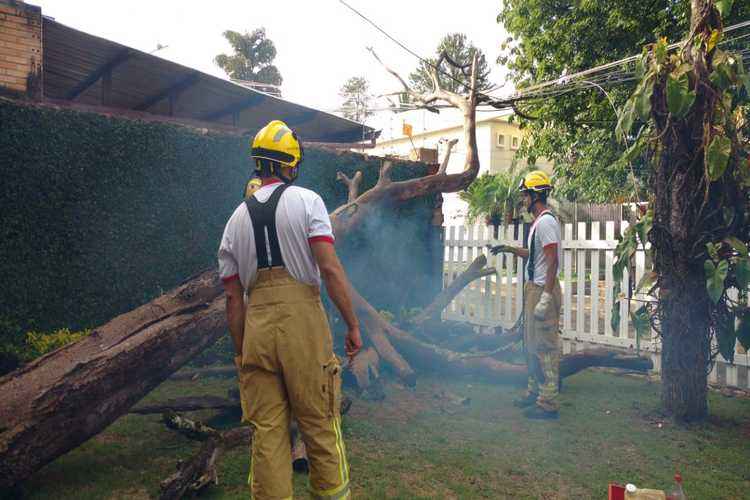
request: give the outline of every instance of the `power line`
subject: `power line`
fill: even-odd
[[[340,3],[349,9],[397,45],[426,65],[433,68],[438,72],[444,76],[465,87],[469,87],[465,82],[444,71],[438,66],[425,59],[396,38],[391,35],[373,21],[356,9],[350,5],[344,0],[339,0]],[[480,91],[476,91],[477,95],[489,96]],[[496,89],[497,86],[493,86],[489,91]]]
[[[545,90],[552,86],[559,88],[565,86],[573,85],[580,82],[575,80],[601,72],[608,69],[621,67],[629,63],[633,63],[642,56],[634,55],[584,70],[578,72],[570,75],[566,75],[525,88],[506,98],[498,98],[498,96],[492,96],[495,100],[496,104],[506,103],[511,103],[517,100],[527,99],[531,97],[538,97],[547,96]],[[732,32],[736,30],[750,26],[750,20],[735,24],[724,29],[724,33]],[[623,72],[622,78],[614,82],[617,83],[633,80],[634,71]],[[720,41],[719,45],[726,45],[737,40],[750,36],[750,34],[746,34]],[[680,41],[669,45],[667,50],[671,50],[681,46],[684,41]],[[621,70],[615,70],[598,76],[598,78],[606,78]]]
[[[504,98],[487,94],[497,89],[501,86],[496,84],[486,91],[476,91],[477,96],[481,96],[483,103],[497,109],[507,108],[520,101],[542,99],[561,96],[575,91],[586,90],[603,85],[613,85],[635,80],[635,71],[621,70],[622,66],[633,63],[642,56],[634,55],[577,72],[570,75],[566,75],[525,88],[511,96]],[[421,56],[386,31],[377,24],[344,0],[339,0],[339,2],[419,61],[433,68],[439,73],[461,85],[467,87],[466,83],[456,78]],[[727,33],[750,26],[750,19],[725,28],[722,33]],[[749,36],[750,33],[721,41],[718,45],[724,45]],[[667,48],[671,50],[680,46],[685,41],[680,41],[670,44]],[[583,77],[589,77],[584,82]],[[741,51],[744,63],[745,58]],[[600,73],[606,70],[610,72]]]

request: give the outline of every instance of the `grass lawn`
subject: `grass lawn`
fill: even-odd
[[[395,383],[388,384],[386,401],[372,402],[356,399],[343,425],[352,471],[353,490],[355,498],[538,498],[603,499],[608,481],[633,482],[640,486],[670,489],[675,468],[681,471],[689,499],[729,499],[750,498],[750,400],[732,399],[716,394],[710,394],[711,421],[699,426],[679,427],[660,419],[657,411],[659,386],[642,379],[589,370],[565,380],[560,421],[526,421],[510,403],[521,389],[468,378],[421,377],[415,390],[406,389]],[[158,482],[174,470],[176,462],[197,450],[197,444],[165,428],[157,416],[128,415],[76,450],[45,467],[26,483],[25,490],[30,499],[138,499],[158,496]],[[248,467],[248,451],[240,448],[226,455],[220,465],[220,484],[201,497],[215,499],[249,498],[245,484]],[[166,382],[143,401],[152,403],[179,395],[224,394],[235,382],[230,379],[207,379],[194,382]],[[233,424],[226,419],[218,420],[212,411],[192,415],[219,427]],[[296,498],[308,498],[305,475],[295,475]],[[468,406],[458,405],[440,394],[444,392],[472,399]]]

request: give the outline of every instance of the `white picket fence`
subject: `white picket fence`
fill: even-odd
[[[601,234],[602,225],[598,222],[571,224],[564,224],[561,282],[563,290],[562,322],[563,352],[567,353],[592,346],[601,345],[634,351],[639,347],[642,354],[652,356],[655,372],[660,370],[660,341],[654,331],[648,339],[641,339],[638,346],[635,331],[630,320],[628,301],[620,301],[620,320],[617,329],[612,329],[613,278],[614,249],[617,243],[615,236],[615,223],[611,221],[604,224],[604,238]],[[521,312],[523,287],[522,277],[523,260],[509,254],[493,256],[488,252],[487,245],[508,244],[522,246],[522,229],[511,226],[499,228],[498,239],[494,238],[492,226],[451,226],[446,228],[443,285],[447,285],[482,253],[488,258],[488,266],[496,267],[497,273],[477,280],[464,289],[444,311],[443,319],[466,322],[481,327],[512,327]],[[750,389],[750,356],[737,344],[734,364],[730,364],[720,355],[709,377],[709,383]],[[646,253],[640,250],[636,253],[634,283],[638,283],[646,269]],[[633,311],[641,306],[639,301],[651,299],[644,295],[638,295],[629,303]],[[626,291],[629,278],[626,270],[621,288]],[[622,222],[621,232],[627,228],[627,222]]]

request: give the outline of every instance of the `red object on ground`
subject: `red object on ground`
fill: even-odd
[[[614,483],[610,483],[608,490],[608,500],[624,500],[625,496],[625,487],[621,485]]]

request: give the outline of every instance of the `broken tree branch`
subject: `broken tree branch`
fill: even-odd
[[[337,179],[346,185],[348,189],[348,203],[352,202],[357,198],[360,184],[362,180],[362,173],[358,170],[352,178],[347,177],[344,173],[339,171],[337,174]]]
[[[216,436],[211,437],[205,441],[196,455],[186,462],[180,462],[175,473],[162,482],[160,486],[161,491],[160,500],[178,500],[190,493],[196,493],[212,483],[218,485],[218,475],[216,469],[216,464],[224,452],[239,446],[249,446],[252,438],[252,430],[250,426],[236,428],[220,433]]]
[[[412,323],[416,326],[420,326],[431,319],[439,317],[440,313],[445,309],[462,290],[472,282],[480,278],[497,273],[495,267],[486,268],[487,260],[485,255],[481,254],[460,274],[446,287],[437,296],[422,312],[413,319]]]
[[[218,431],[206,425],[201,422],[186,418],[171,410],[167,410],[162,416],[162,420],[167,427],[191,439],[204,440],[221,435]]]
[[[437,174],[440,175],[445,175],[446,173],[452,151],[453,147],[458,143],[458,139],[453,139],[447,141],[447,147],[445,155],[439,168]]]

